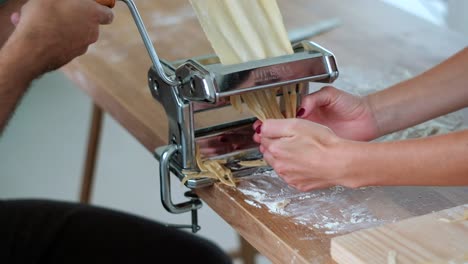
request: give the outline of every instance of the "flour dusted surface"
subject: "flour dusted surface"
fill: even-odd
[[[368,209],[364,203],[349,206],[349,197],[357,192],[362,193],[363,200],[368,199],[363,197],[372,197],[372,193],[376,193],[377,188],[364,188],[357,190],[352,190],[337,186],[329,189],[306,192],[300,192],[289,186],[272,170],[260,172],[242,180],[238,185],[237,189],[247,196],[246,202],[258,208],[259,205],[266,206],[270,212],[276,214],[291,218],[298,224],[321,230],[326,234],[337,234],[341,232],[350,231],[373,226],[386,222],[393,221],[393,219],[383,219],[376,216]]]

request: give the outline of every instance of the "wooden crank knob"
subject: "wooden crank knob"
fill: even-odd
[[[116,0],[96,0],[96,2],[100,4],[108,7],[113,8],[115,5]]]

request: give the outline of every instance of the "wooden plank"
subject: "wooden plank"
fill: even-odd
[[[384,225],[380,227],[356,231],[346,235],[335,237],[331,240],[331,255],[334,260],[341,264],[376,263],[396,263],[400,264],[409,263],[468,263],[468,204],[465,204],[437,212],[421,216],[411,218],[395,223]]]

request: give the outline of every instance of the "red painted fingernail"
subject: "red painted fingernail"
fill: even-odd
[[[255,130],[257,134],[260,134],[261,133],[261,129],[262,125],[260,125],[255,129],[257,130]]]
[[[300,117],[305,113],[305,109],[304,108],[300,108],[297,112],[296,117]]]

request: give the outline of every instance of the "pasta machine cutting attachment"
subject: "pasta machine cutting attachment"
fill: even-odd
[[[253,134],[252,123],[257,119],[245,113],[239,113],[231,107],[230,97],[264,89],[274,89],[285,86],[294,87],[293,91],[298,94],[297,99],[299,105],[301,97],[308,93],[308,87],[301,89],[301,84],[311,82],[331,83],[339,76],[335,56],[329,51],[314,42],[302,41],[293,44],[294,54],[231,65],[222,65],[216,55],[209,55],[174,61],[167,61],[159,58],[136,7],[132,0],[121,0],[128,5],[153,64],[148,71],[148,85],[153,97],[164,107],[169,123],[169,132],[168,145],[155,149],[155,156],[159,162],[161,197],[164,206],[170,213],[180,213],[192,211],[192,231],[197,232],[196,212],[201,206],[201,202],[191,192],[189,201],[177,204],[172,203],[170,179],[171,172],[181,180],[188,174],[198,172],[197,154],[209,159],[224,159],[235,177],[252,174],[258,167],[253,168],[240,165],[242,161],[260,159],[261,154],[252,139]],[[192,189],[212,185],[214,180],[209,178],[195,178],[185,182],[186,187]],[[277,98],[281,103],[283,89],[278,89]]]

